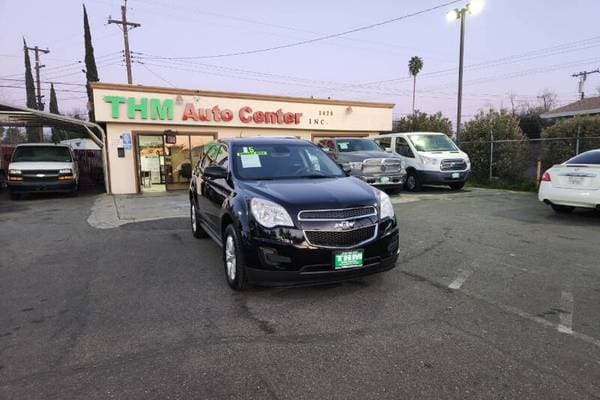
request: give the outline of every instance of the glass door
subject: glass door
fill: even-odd
[[[165,169],[167,190],[188,189],[193,169],[190,154],[190,135],[175,135],[175,139],[174,143],[165,143]]]
[[[145,193],[150,192],[161,192],[166,190],[165,183],[165,152],[163,135],[138,135],[139,180],[141,192]]]

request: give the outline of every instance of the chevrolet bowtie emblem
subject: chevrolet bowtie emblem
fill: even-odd
[[[353,228],[355,223],[350,221],[344,221],[337,223],[333,226],[337,229],[347,230]]]

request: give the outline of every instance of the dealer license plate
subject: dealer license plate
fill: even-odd
[[[363,250],[355,250],[353,251],[348,251],[338,252],[334,254],[334,269],[341,269],[357,267],[363,267]]]
[[[460,177],[460,173],[452,173],[452,175],[451,175],[453,179],[461,178]]]
[[[380,181],[381,184],[385,184],[389,183],[390,179],[389,177],[380,177],[379,181]]]

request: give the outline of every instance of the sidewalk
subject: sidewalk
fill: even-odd
[[[172,218],[188,217],[188,199],[186,190],[180,192],[175,192],[155,194],[113,195],[102,195],[98,196],[91,209],[91,213],[87,220],[88,224],[93,227],[99,229],[111,229],[127,223]]]

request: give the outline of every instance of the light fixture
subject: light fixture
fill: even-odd
[[[467,6],[467,8],[470,14],[475,15],[479,14],[483,9],[484,7],[484,1],[482,0],[472,0]]]
[[[458,9],[452,9],[454,10],[450,10],[446,15],[446,19],[448,22],[452,22],[456,20],[460,17],[460,14]]]

